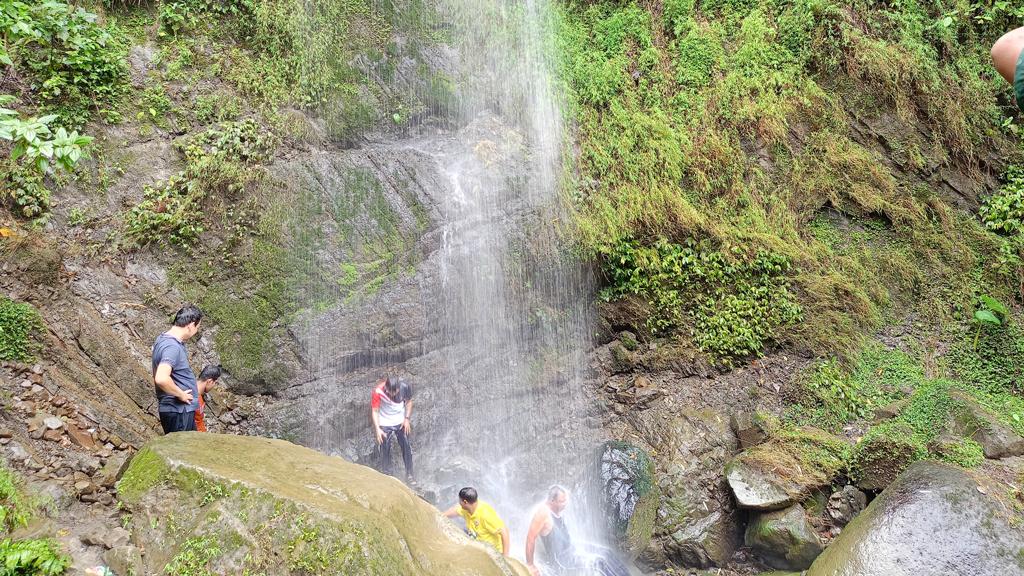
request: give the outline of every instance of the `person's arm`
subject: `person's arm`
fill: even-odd
[[[383,442],[384,436],[379,424],[379,415],[380,399],[378,389],[375,387],[371,397],[371,417],[375,438],[378,444],[382,444]]]
[[[534,559],[536,539],[542,530],[547,520],[546,507],[542,506],[537,512],[531,522],[526,539],[526,549],[525,549],[527,568],[535,575],[540,573],[534,564]]]
[[[508,557],[510,553],[510,541],[509,532],[507,527],[502,527],[500,531],[501,538],[502,544],[502,552],[504,556]]]
[[[459,516],[461,507],[457,504],[443,512],[443,515],[448,518],[453,518]]]
[[[191,403],[193,400],[192,394],[190,390],[183,390],[176,385],[171,377],[172,366],[169,364],[161,362],[158,366],[154,377],[154,381],[158,388],[164,392],[173,396],[183,403]]]
[[[379,408],[372,408],[371,415],[375,437],[378,444],[382,444],[383,442],[384,435],[379,425]]]
[[[996,41],[991,50],[991,56],[996,69],[1004,79],[1012,85],[1014,81],[1016,66],[1019,57],[1024,46],[1024,26],[1008,32]]]
[[[412,400],[410,397],[405,403],[405,418],[403,422],[403,429],[406,435],[410,434],[411,429]]]

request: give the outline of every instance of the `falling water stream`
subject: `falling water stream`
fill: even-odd
[[[555,14],[549,0],[435,0],[429,15],[444,47],[444,69],[431,71],[455,89],[450,106],[429,115],[443,118],[443,127],[414,127],[407,138],[377,142],[351,154],[359,171],[346,161],[314,160],[313,182],[329,202],[350,204],[367,165],[378,175],[415,172],[418,190],[430,198],[431,226],[414,245],[428,256],[402,281],[401,298],[379,297],[374,307],[397,300],[411,312],[361,311],[353,304],[311,314],[300,331],[311,380],[297,394],[297,439],[322,450],[372,465],[368,417],[369,386],[389,368],[410,379],[416,389],[413,443],[419,486],[436,495],[441,509],[455,504],[458,488],[473,485],[511,527],[513,556],[522,558],[531,511],[552,484],[579,486],[594,459],[598,433],[584,385],[592,326],[593,283],[588,267],[570,252],[562,190],[565,170],[566,126],[557,78],[554,38]],[[595,516],[575,493],[566,521],[579,540],[603,540]],[[423,334],[397,354],[373,335],[375,318],[390,315],[399,326],[391,332]],[[404,201],[392,195],[391,205]]]

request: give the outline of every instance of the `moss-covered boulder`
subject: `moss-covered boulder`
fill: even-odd
[[[452,576],[511,575],[527,576],[528,572],[517,562],[505,560],[492,549],[468,539],[455,526],[398,481],[370,469],[280,440],[201,433],[178,433],[156,438],[139,452],[118,485],[119,496],[130,512],[134,545],[143,551],[142,561],[144,574],[324,574],[369,575],[387,574]]]
[[[782,510],[759,514],[753,517],[748,525],[745,535],[745,543],[769,565],[776,568],[802,570],[808,568],[816,557],[821,553],[824,547],[818,535],[808,520],[805,509],[798,504]]]
[[[803,500],[814,491],[827,486],[844,467],[848,446],[839,438],[814,428],[805,427],[793,430],[781,430],[768,442],[744,451],[729,462],[725,469],[727,479],[739,507],[758,510],[778,510]]]
[[[634,445],[619,441],[610,441],[605,443],[599,451],[597,479],[600,483],[599,490],[602,510],[623,551],[634,558],[650,544],[659,505],[661,493],[656,480],[654,463],[644,450]]]
[[[851,460],[850,473],[857,486],[862,489],[876,491],[884,489],[888,485],[913,462],[926,456],[925,447],[918,442],[914,431],[908,424],[901,422],[891,422],[876,427],[863,437],[854,450]]]
[[[977,442],[981,447],[986,458],[997,459],[1020,455],[1024,454],[1024,439],[1009,426],[1000,421],[997,416],[984,408],[973,398],[964,392],[957,390],[952,390],[950,396],[958,406],[953,415],[953,429],[958,433]]]
[[[1024,573],[1024,532],[1021,528],[1021,513],[1010,506],[1011,488],[996,481],[988,480],[955,466],[922,460],[913,464],[842,531],[811,566],[807,576],[1000,576]]]

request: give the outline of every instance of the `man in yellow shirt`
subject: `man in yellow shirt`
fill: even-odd
[[[492,506],[478,499],[477,491],[471,487],[465,487],[459,491],[459,503],[444,512],[445,516],[451,518],[461,516],[466,522],[467,531],[478,540],[490,544],[505,556],[509,556],[509,531]]]

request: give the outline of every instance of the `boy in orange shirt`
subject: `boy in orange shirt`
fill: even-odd
[[[199,408],[195,412],[196,431],[206,432],[205,419],[205,393],[210,391],[221,375],[222,370],[220,365],[207,365],[201,371],[197,379],[197,384],[199,395]]]

